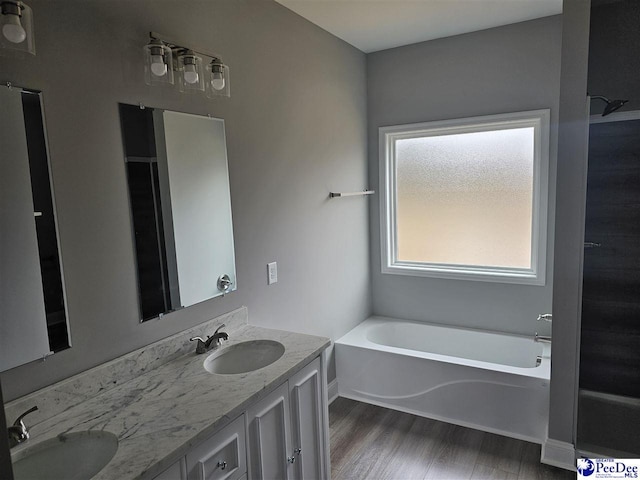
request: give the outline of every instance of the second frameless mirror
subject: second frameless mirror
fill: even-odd
[[[58,233],[43,108],[42,93],[33,90],[9,85],[0,89],[0,209],[0,371],[4,371],[47,356],[70,347],[61,257],[58,241]]]
[[[125,150],[125,156],[136,257],[141,320],[145,321],[226,293],[236,289],[235,260],[224,121],[220,119],[150,108],[120,104],[120,111]]]

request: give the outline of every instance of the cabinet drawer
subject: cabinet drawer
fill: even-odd
[[[182,458],[167,469],[162,473],[155,477],[154,476],[154,480],[186,480],[186,469],[185,462],[184,458]]]
[[[245,430],[245,419],[243,414],[226,427],[190,451],[186,456],[187,462],[188,480],[234,480],[242,478],[246,471]]]

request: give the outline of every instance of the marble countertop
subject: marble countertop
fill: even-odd
[[[214,375],[205,371],[202,364],[209,354],[188,353],[107,390],[33,426],[30,430],[32,440],[15,449],[16,453],[25,448],[63,433],[91,430],[104,430],[115,434],[119,441],[117,453],[105,468],[95,476],[94,480],[150,479],[163,471],[197,445],[242,413],[251,404],[263,397],[327,348],[331,341],[326,338],[246,325],[233,333],[221,348],[248,340],[267,339],[278,341],[285,346],[285,354],[271,365],[252,372],[234,375]]]

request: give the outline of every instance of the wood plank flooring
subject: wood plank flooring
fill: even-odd
[[[358,402],[338,397],[329,407],[332,480],[477,480],[481,479],[502,480],[574,480],[576,473],[540,464],[540,446],[530,443],[449,424]]]

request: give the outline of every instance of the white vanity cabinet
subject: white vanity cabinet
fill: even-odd
[[[269,480],[273,479],[290,480],[307,480],[327,478],[328,461],[325,455],[328,446],[325,435],[329,426],[326,409],[326,396],[319,357],[293,376],[288,381],[247,411],[248,467],[250,480]]]
[[[246,411],[228,425],[188,452],[185,457],[153,480],[320,480],[329,478],[328,441],[328,410],[325,374],[322,368],[322,357],[317,357],[265,397],[248,407]]]
[[[328,424],[325,396],[325,391],[322,387],[324,383],[320,366],[319,357],[289,379],[290,403],[291,410],[293,451],[296,455],[296,459],[293,465],[294,469],[294,478],[304,480],[329,478],[325,471],[328,466],[325,461],[325,456],[329,447],[327,434]]]
[[[270,479],[288,480],[293,478],[291,470],[295,457],[291,445],[290,411],[288,382],[286,382],[247,411],[248,437],[249,479]]]

